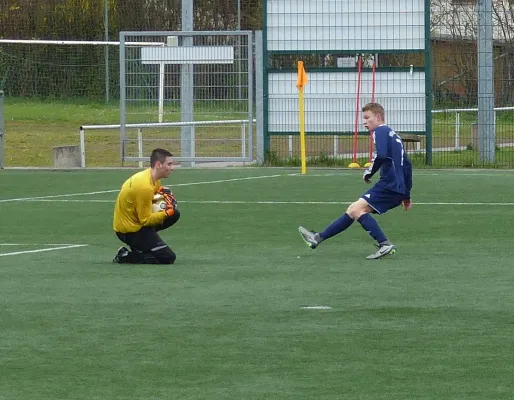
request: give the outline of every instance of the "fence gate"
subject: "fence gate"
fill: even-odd
[[[253,43],[252,32],[247,31],[203,32],[120,32],[120,133],[122,162],[146,161],[151,150],[157,147],[168,148],[184,166],[197,161],[251,161],[253,157]],[[135,127],[144,127],[143,141],[143,154],[147,157],[141,157]]]

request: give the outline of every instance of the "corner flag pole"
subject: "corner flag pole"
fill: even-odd
[[[306,154],[305,131],[305,121],[304,98],[304,88],[308,81],[307,75],[305,71],[303,61],[298,61],[298,74],[296,86],[299,91],[299,121],[300,133],[301,155],[301,173],[304,174],[306,173]]]

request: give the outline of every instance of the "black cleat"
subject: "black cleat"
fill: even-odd
[[[127,248],[122,246],[123,247],[120,247],[117,253],[112,262],[115,263],[124,263],[123,259],[127,256],[130,252]]]

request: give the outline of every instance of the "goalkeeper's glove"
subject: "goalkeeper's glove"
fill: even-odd
[[[170,188],[165,186],[160,186],[158,190],[158,193],[162,195],[166,205],[165,211],[168,216],[172,216],[177,208],[177,201]]]
[[[170,217],[174,215],[177,209],[176,206],[176,202],[169,202],[165,196],[165,201],[166,205],[164,211],[167,217]]]
[[[165,186],[160,186],[157,192],[163,195],[168,194],[172,195],[172,192],[170,188]]]
[[[163,194],[163,198],[166,204],[165,210],[166,216],[170,216],[174,215],[176,210],[177,210],[177,202],[173,194]]]

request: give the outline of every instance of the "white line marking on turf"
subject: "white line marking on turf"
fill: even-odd
[[[310,310],[330,310],[333,308],[329,306],[302,306],[301,309]]]
[[[271,205],[275,204],[292,205],[290,204],[299,205],[305,204],[310,205],[348,205],[352,203],[351,201],[232,201],[228,200],[224,201],[210,200],[186,200],[178,202],[180,203],[207,204],[260,204]],[[413,202],[413,206],[418,205],[467,205],[474,206],[478,205],[507,206],[514,206],[514,203],[501,203],[479,202]]]
[[[508,176],[514,177],[514,173],[509,170],[501,170],[497,172],[466,172],[452,171],[432,172],[420,170],[414,170],[414,177],[419,176],[430,176],[453,177],[466,176],[475,177],[480,177],[499,176],[503,177]],[[304,175],[298,173],[294,176],[309,177],[328,177],[332,176],[336,177],[341,176],[354,176],[360,174],[362,174],[363,168],[359,169],[353,170],[346,172],[320,173],[319,172],[313,173],[306,172],[308,173]]]
[[[262,179],[269,178],[273,178],[289,176],[293,176],[300,175],[295,173],[296,174],[279,174],[259,176],[236,178],[227,179],[212,181],[208,181],[194,182],[178,184],[170,184],[171,187],[186,186],[190,186],[208,184],[231,182],[249,180]]]
[[[32,197],[18,198],[4,199],[0,199],[0,203],[5,202],[23,201],[36,200],[41,200],[48,199],[65,197],[82,196],[100,194],[111,193],[120,191],[118,190],[120,189],[116,190],[110,190],[104,191],[88,192],[78,193],[66,194],[56,195],[40,196]]]
[[[416,205],[457,205],[484,206],[514,206],[514,203],[510,203],[482,202],[420,202],[418,203],[414,202],[411,204]]]
[[[227,200],[179,200],[178,203],[191,204],[206,204],[229,205],[233,204],[250,205],[254,204],[269,205],[348,205],[352,203],[352,201],[249,201]],[[488,202],[413,202],[413,206],[418,205],[429,205],[452,206],[514,206],[514,203]],[[113,203],[115,200],[77,199],[28,199],[24,201],[57,202],[76,202],[85,203],[89,202],[94,203]]]
[[[52,247],[48,248],[31,250],[14,252],[6,253],[0,253],[0,257],[5,256],[19,255],[23,254],[36,253],[51,251],[61,250],[74,248],[85,247],[89,245],[84,244],[82,245],[71,245],[56,247]]]
[[[111,190],[99,191],[92,192],[72,193],[68,194],[27,197],[20,198],[0,199],[0,203],[8,202],[23,201],[43,200],[50,199],[54,199],[63,197],[86,196],[98,194],[102,194],[119,192],[119,189],[115,189]],[[292,173],[290,174],[280,174],[257,176],[227,179],[211,181],[191,182],[187,183],[175,184],[170,184],[171,187],[200,185],[209,184],[250,180],[260,179],[282,177],[289,176],[293,176],[300,175],[297,173]]]
[[[27,243],[0,243],[0,246],[52,246],[56,247],[63,246],[74,246],[74,244],[45,244]]]
[[[111,199],[107,200],[107,199],[102,200],[98,199],[49,199],[45,199],[29,198],[31,199],[26,199],[22,201],[31,202],[70,202],[91,203],[115,203],[115,199]]]

